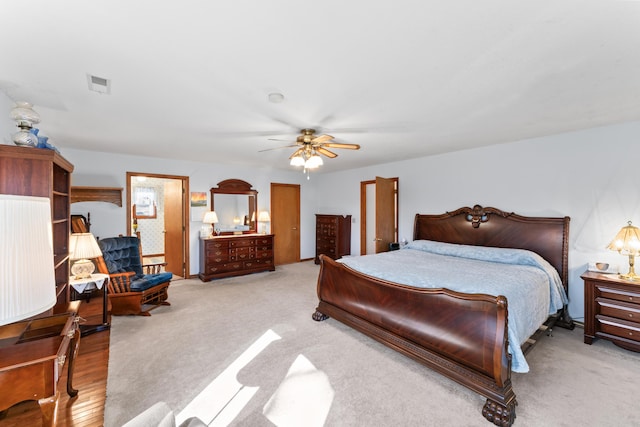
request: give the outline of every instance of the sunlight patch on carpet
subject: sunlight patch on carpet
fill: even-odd
[[[271,343],[282,338],[271,330],[268,330],[235,360],[180,412],[176,418],[176,426],[180,424],[190,417],[196,417],[208,425],[212,426],[223,425],[228,425],[237,415],[258,390],[260,387],[246,387],[237,381],[236,377],[238,373]]]
[[[280,427],[315,426],[323,426],[330,409],[335,393],[326,374],[318,369],[303,355],[298,355],[279,387],[263,408],[263,413],[271,422]]]

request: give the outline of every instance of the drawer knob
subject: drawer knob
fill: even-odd
[[[630,317],[628,318],[633,318],[633,314],[630,313],[628,316]]]

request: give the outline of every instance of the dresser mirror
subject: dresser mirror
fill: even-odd
[[[211,196],[211,210],[216,212],[218,223],[213,224],[214,229],[223,235],[257,233],[257,191],[252,188],[251,184],[241,180],[235,179],[230,179],[219,182],[217,187],[210,188]]]

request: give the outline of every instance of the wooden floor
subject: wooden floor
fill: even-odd
[[[70,398],[66,393],[67,363],[65,366],[59,386],[60,395],[57,413],[57,427],[73,426],[78,427],[104,427],[104,410],[106,395],[107,374],[109,353],[109,330],[81,337],[79,350],[73,377],[73,385],[79,392],[75,398]],[[41,413],[37,402],[29,401],[18,404],[7,410],[4,418],[0,418],[0,427],[37,427],[42,425]],[[91,324],[101,322],[101,298],[93,298],[89,303],[83,302],[80,307],[80,316],[85,319]]]

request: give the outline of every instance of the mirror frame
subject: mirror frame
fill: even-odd
[[[258,191],[252,188],[251,184],[242,180],[236,179],[228,179],[217,183],[218,187],[213,187],[210,189],[211,197],[211,210],[215,212],[215,207],[214,202],[216,194],[237,195],[248,195],[249,221],[249,230],[244,230],[240,232],[228,231],[222,231],[219,235],[249,234],[253,234],[257,233],[257,205],[257,197]],[[256,218],[252,221],[253,212]],[[253,202],[251,201],[252,197],[253,195]]]

